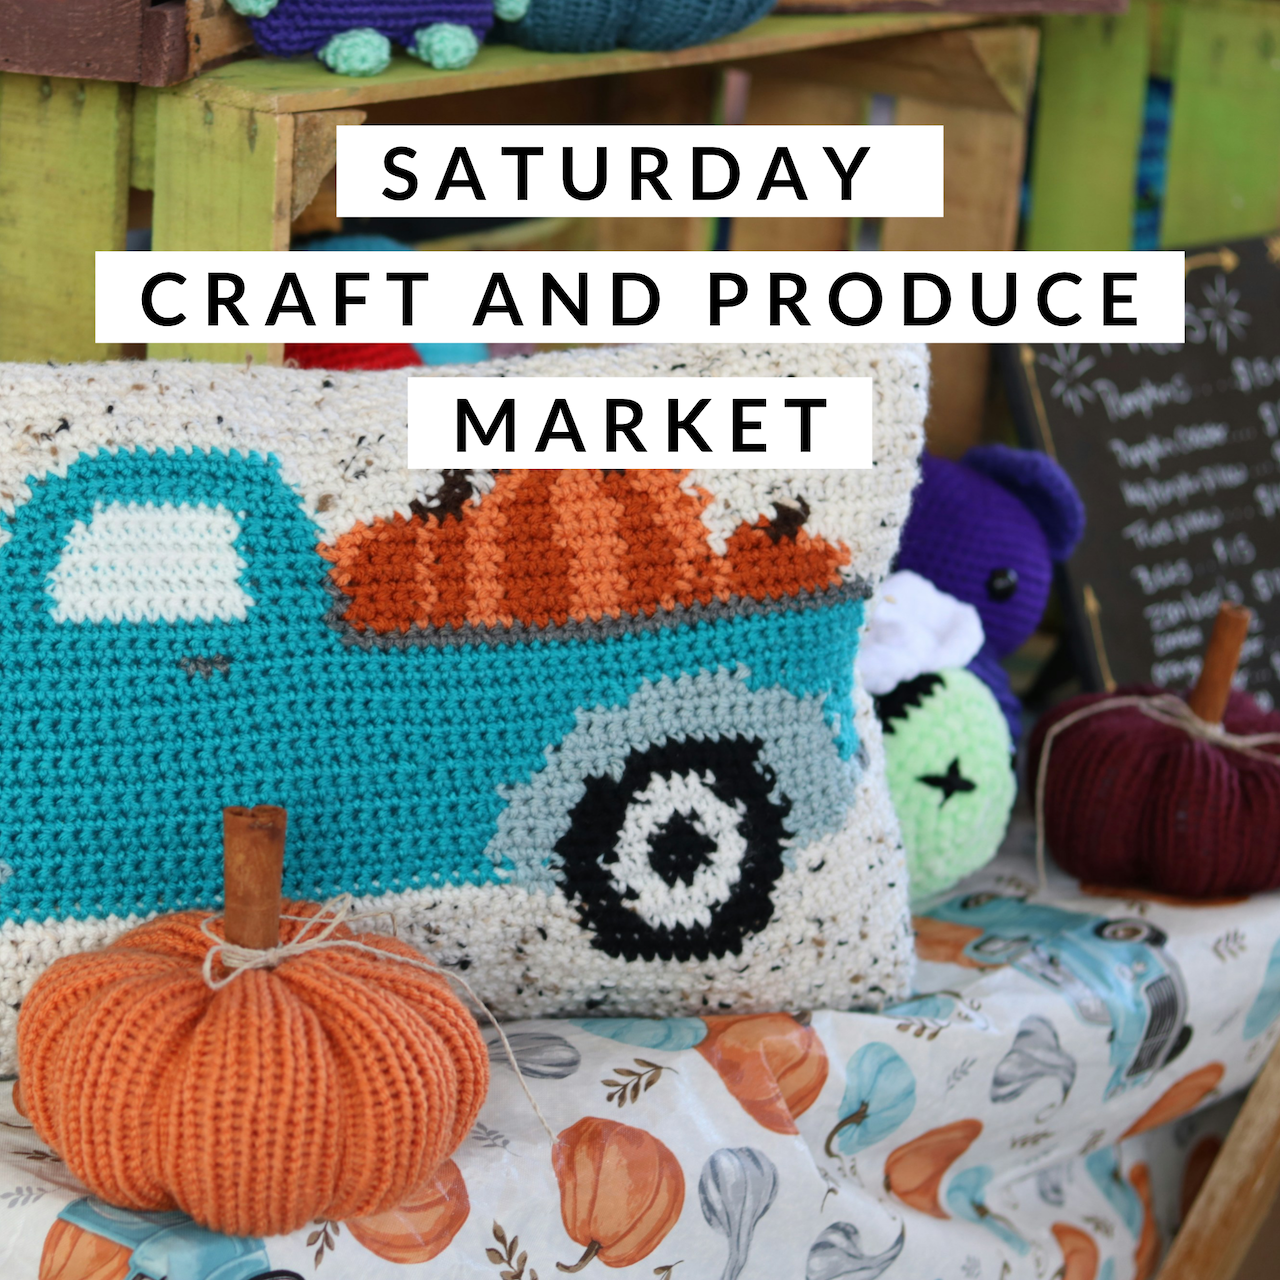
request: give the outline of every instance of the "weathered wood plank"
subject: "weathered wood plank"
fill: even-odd
[[[1025,144],[1025,119],[1007,111],[989,111],[904,97],[897,100],[896,124],[941,124],[944,128],[944,217],[937,219],[913,218],[886,219],[882,224],[881,245],[882,250],[1007,250],[1015,248]],[[956,457],[981,439],[990,363],[987,344],[936,344],[932,345],[931,403],[925,434],[933,451]],[[1026,53],[1034,59],[1034,45]]]
[[[774,125],[797,124],[862,124],[866,118],[868,96],[848,73],[839,83],[823,77],[810,77],[806,72],[806,60],[817,55],[795,55],[789,58],[756,63],[751,74],[744,124]],[[770,218],[734,218],[729,247],[733,251],[792,250],[842,250],[850,247],[851,222],[843,217],[810,218],[778,217]]]
[[[603,117],[607,122],[622,124],[705,124],[713,121],[722,73],[715,66],[701,66],[667,69],[611,79],[605,89]],[[653,217],[643,218],[598,218],[595,237],[599,249],[649,251],[710,249],[714,241],[715,220],[707,217]]]
[[[143,12],[148,0],[63,0],[55,5],[48,0],[5,0],[0,5],[0,70],[63,77],[137,82],[140,74]]]
[[[186,31],[186,10],[182,0],[164,0],[164,3],[151,3],[143,12],[139,83],[150,86],[166,86],[181,82],[188,74],[188,53]]]
[[[1130,248],[1136,195],[1136,171],[1141,138],[1149,54],[1147,0],[1134,0],[1128,14],[1115,16],[1051,17],[1045,19],[1039,85],[1039,104],[1032,152],[1031,203],[1024,247],[1030,250],[1120,250]]]
[[[185,0],[18,0],[4,0],[0,5],[0,71],[159,85],[176,83],[186,77]]]
[[[569,124],[604,120],[609,107],[612,77],[595,77],[540,84],[520,84],[451,95],[370,104],[365,108],[368,124],[410,123],[439,124],[507,124],[513,121],[529,124]]]
[[[903,96],[898,99],[894,122],[900,125],[935,124],[944,127],[944,216],[940,218],[893,218],[884,220],[881,242],[883,250],[1007,250],[1016,247],[1021,177],[1025,152],[1025,120],[1004,112],[992,112]]]
[[[159,95],[156,125],[153,242],[154,250],[280,250],[288,248],[292,207],[294,119],[224,106],[170,91]],[[226,344],[151,344],[148,354],[158,358],[187,358],[239,362],[249,355],[258,361],[281,360],[283,348],[235,342],[232,331]]]
[[[213,69],[179,90],[214,102],[275,113],[332,109],[409,99],[468,93],[484,89],[760,58],[806,49],[974,24],[973,15],[932,13],[903,15],[803,16],[771,17],[719,41],[680,50],[653,52],[622,50],[600,53],[543,53],[500,44],[485,45],[469,68],[463,71],[436,71],[407,56],[396,56],[387,72],[362,80],[335,76],[313,58],[282,60],[259,58],[243,60]]]
[[[140,86],[134,93],[129,185],[140,190],[152,190],[154,186],[156,121],[158,96],[156,90]]]
[[[863,91],[904,95],[995,110],[1026,111],[1034,80],[1037,29],[1021,25],[926,34],[780,56],[769,60],[769,73],[846,88],[854,83]]]
[[[481,251],[534,252],[589,251],[598,249],[598,220],[590,218],[567,218],[535,219],[416,243],[412,246],[419,251]]]
[[[1274,1049],[1252,1087],[1158,1274],[1159,1280],[1233,1280],[1280,1189],[1280,1049]]]
[[[308,206],[316,195],[322,182],[336,166],[336,130],[339,125],[359,125],[365,121],[366,112],[350,109],[333,111],[299,113],[294,116],[294,149],[291,206],[291,218],[296,219]]]
[[[131,86],[104,81],[79,81],[10,74],[0,76],[0,360],[70,361],[115,358],[121,348],[94,343],[94,251],[124,249],[127,224]]]
[[[253,45],[253,36],[247,20],[235,12],[225,0],[186,0],[186,33],[188,45],[188,67],[191,74],[196,74],[208,65],[247,49]]]
[[[1270,3],[1220,6],[1187,5],[1183,10],[1174,65],[1174,91],[1168,153],[1168,176],[1161,228],[1161,243],[1174,248],[1210,239],[1247,237],[1275,230],[1280,213],[1280,10]]]

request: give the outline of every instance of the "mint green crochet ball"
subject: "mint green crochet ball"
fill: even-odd
[[[379,73],[389,66],[391,59],[391,42],[378,31],[370,28],[355,28],[334,36],[323,46],[317,55],[322,62],[337,74],[352,76],[371,76]]]
[[[883,729],[889,787],[902,832],[913,900],[941,891],[987,863],[995,855],[1006,830],[1016,791],[1009,728],[999,705],[987,685],[965,669],[948,669],[903,682],[874,701]]]
[[[479,41],[470,28],[456,24],[438,23],[415,32],[415,45],[410,51],[434,68],[442,70],[458,70],[466,67],[473,61],[479,50]]]

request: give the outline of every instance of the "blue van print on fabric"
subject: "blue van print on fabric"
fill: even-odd
[[[989,892],[976,892],[955,897],[929,910],[929,917],[974,928],[976,934],[964,947],[965,956],[982,965],[1007,964],[1062,994],[1081,1022],[1110,1028],[1110,1059],[1114,1069],[1105,1094],[1106,1098],[1145,1082],[1185,1050],[1193,1031],[1185,1020],[1189,1002],[1180,968],[1164,948],[1166,937],[1160,929],[1140,919],[1109,919],[1028,902],[1020,898]]]
[[[595,1035],[633,1047],[647,1050],[686,1051],[694,1048],[706,1038],[708,1031],[707,1025],[701,1018],[674,1018],[662,1019],[623,1018],[619,1019],[575,1019],[573,1024]]]
[[[142,1212],[118,1208],[87,1196],[68,1204],[59,1214],[55,1224],[64,1224],[72,1230],[97,1236],[129,1250],[128,1277],[167,1276],[179,1280],[255,1280],[270,1271],[270,1261],[262,1239],[230,1237],[202,1228],[183,1212]]]
[[[1246,1016],[1243,1027],[1244,1040],[1255,1039],[1269,1029],[1280,1015],[1280,941],[1276,942],[1269,956],[1262,985]]]

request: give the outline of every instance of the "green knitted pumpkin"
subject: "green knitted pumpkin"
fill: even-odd
[[[875,701],[883,728],[888,782],[905,846],[913,900],[943,890],[992,859],[1005,833],[1016,792],[1009,731],[1001,708],[986,684],[965,669],[948,669],[906,680]]]

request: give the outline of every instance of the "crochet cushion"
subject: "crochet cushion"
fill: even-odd
[[[528,48],[553,51],[600,51],[623,47],[654,50],[682,48],[720,38],[758,21],[773,8],[775,0],[533,0],[521,21],[499,24],[503,37]]]
[[[864,603],[892,559],[917,472],[928,377],[923,347],[652,347],[564,352],[450,369],[453,376],[871,375],[875,381],[874,467],[860,471],[409,471],[404,464],[406,379],[441,371],[337,372],[193,365],[0,366],[0,858],[0,1071],[12,1071],[16,1007],[38,973],[59,955],[103,944],[153,913],[219,905],[221,807],[281,803],[291,817],[285,893],[315,900],[350,891],[370,928],[390,927],[465,977],[501,1015],[653,1015],[883,1004],[908,992],[912,963],[904,863],[871,701],[853,680]]]

